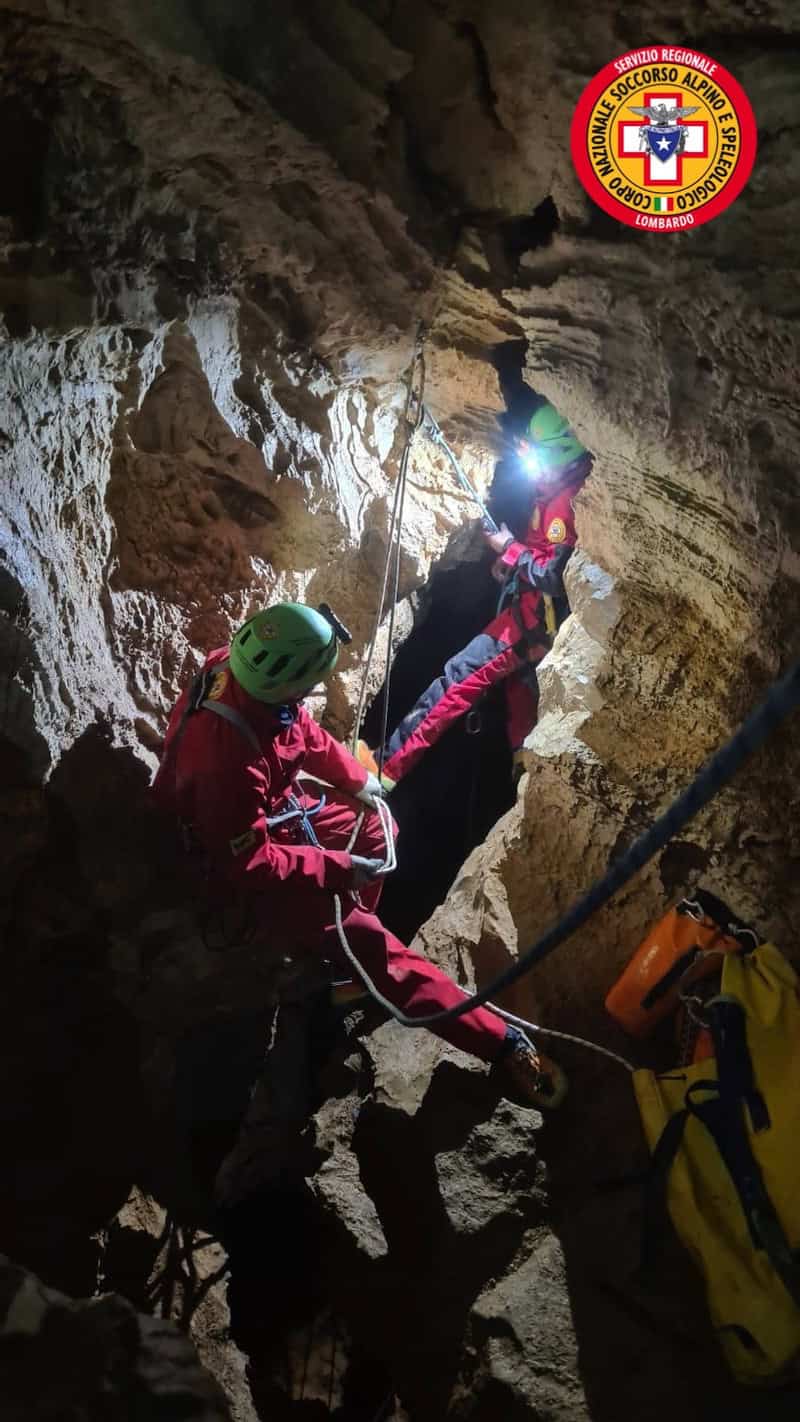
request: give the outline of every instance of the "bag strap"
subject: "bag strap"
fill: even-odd
[[[701,951],[695,944],[680,955],[662,977],[657,980],[641,999],[641,1007],[646,1010],[650,1010],[683,976],[693,964]]]
[[[201,668],[196,674],[191,684],[182,716],[168,750],[172,760],[172,771],[177,785],[178,751],[190,716],[200,710],[208,710],[229,722],[245,737],[258,756],[264,753],[256,733],[243,716],[234,708],[208,698],[208,690],[216,674],[227,669],[229,664],[226,660],[219,663]]]
[[[688,1108],[684,1108],[670,1116],[653,1150],[649,1168],[645,1174],[640,1259],[640,1273],[644,1281],[651,1276],[663,1242],[664,1224],[667,1217],[667,1190],[669,1174],[680,1148],[689,1114]],[[711,1086],[716,1083],[703,1083]]]
[[[263,756],[263,751],[256,733],[243,716],[233,707],[221,702],[204,699],[199,704],[198,709],[207,710],[212,712],[234,726],[247,740],[258,756]]]
[[[684,1108],[671,1116],[654,1148],[646,1182],[641,1262],[642,1272],[651,1270],[666,1204],[667,1179],[683,1139],[686,1123],[691,1116],[700,1122],[709,1133],[727,1169],[741,1205],[754,1248],[763,1250],[793,1301],[800,1308],[800,1261],[790,1246],[751,1147],[743,1119],[746,1104],[755,1132],[771,1126],[767,1105],[756,1083],[746,1040],[744,1007],[734,998],[718,998],[709,1003],[711,1028],[715,1044],[718,1078],[698,1080],[687,1088]]]
[[[721,994],[709,1000],[705,1009],[714,1044],[720,1097],[731,1110],[740,1113],[742,1106],[747,1106],[753,1131],[758,1132],[769,1128],[771,1124],[769,1112],[763,1096],[757,1085],[746,1037],[746,1013],[739,1000],[729,995]]]
[[[763,1250],[793,1301],[800,1309],[800,1261],[791,1249],[747,1137],[742,1110],[733,1108],[719,1096],[700,1104],[691,1102],[688,1108],[690,1114],[700,1120],[709,1132],[727,1168],[739,1198],[754,1248]]]

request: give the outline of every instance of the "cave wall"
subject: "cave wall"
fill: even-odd
[[[147,44],[147,25],[136,26],[139,48],[109,12],[98,29],[79,10],[32,20],[12,6],[3,12],[10,178],[4,189],[4,307],[7,337],[3,352],[4,568],[15,631],[8,631],[15,675],[7,691],[12,738],[33,753],[35,773],[43,774],[99,713],[133,749],[151,744],[186,667],[264,597],[332,598],[362,644],[372,623],[392,479],[402,440],[400,380],[432,281],[432,256],[408,235],[406,219],[383,194],[357,185],[259,96],[209,68]],[[440,465],[423,461],[409,492],[403,593],[420,582],[466,509]],[[495,372],[462,350],[447,352],[448,377],[470,389],[479,408],[472,436],[502,406]],[[342,728],[353,693],[355,654],[346,655],[332,693],[331,719]]]
[[[364,643],[372,624],[402,430],[403,381],[419,320],[428,322],[426,397],[482,485],[502,444],[503,359],[519,350],[519,378],[559,404],[596,457],[577,509],[582,551],[568,574],[573,614],[541,672],[542,705],[517,803],[470,858],[418,942],[465,981],[483,980],[538,935],[679,788],[797,650],[799,551],[795,134],[798,15],[787,3],[676,5],[658,18],[661,38],[705,49],[732,69],[751,97],[760,129],[754,177],[731,211],[698,232],[661,239],[618,227],[588,203],[568,159],[569,116],[581,87],[600,66],[653,31],[650,10],[503,0],[342,0],[286,6],[33,0],[2,5],[4,181],[0,188],[0,367],[2,740],[5,964],[4,1049],[17,1092],[3,1107],[6,1139],[27,1164],[2,1245],[53,1285],[91,1296],[95,1276],[144,1302],[165,1247],[165,1203],[191,1232],[209,1205],[197,1184],[246,1106],[248,1073],[257,1075],[275,979],[246,948],[221,955],[197,929],[178,870],[148,825],[145,789],[167,710],[190,666],[265,597],[328,598],[356,635],[318,712],[340,733],[350,732]],[[460,1056],[387,1027],[372,1035],[316,1118],[310,1188],[322,1221],[320,1318],[333,1307],[343,1320],[342,1358],[373,1355],[415,1418],[699,1416],[711,1395],[748,1412],[713,1360],[696,1286],[682,1271],[664,1306],[629,1289],[635,1220],[630,1200],[598,1204],[590,1186],[613,1152],[624,1170],[639,1147],[626,1081],[612,1067],[562,1045],[574,1090],[563,1123],[531,1129]],[[602,1015],[603,992],[649,922],[698,876],[791,951],[799,923],[795,740],[785,731],[658,862],[510,1000],[528,1014],[626,1050]],[[407,499],[399,636],[413,625],[410,597],[473,515],[443,462],[418,445]],[[202,1353],[242,1420],[258,1410],[217,1279],[193,1328]],[[222,1117],[199,1148],[176,1103],[199,1052]],[[425,1238],[414,1239],[383,1158],[403,1150]],[[269,1131],[248,1168],[270,1176]],[[230,1080],[223,1065],[232,1037],[245,1043]],[[329,1340],[322,1326],[314,1366],[324,1381]],[[179,1297],[162,1300],[164,1317],[183,1318]],[[308,1343],[303,1313],[290,1348]]]

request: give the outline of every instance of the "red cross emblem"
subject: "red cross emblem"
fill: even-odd
[[[627,158],[636,157],[644,162],[642,185],[650,187],[683,185],[683,162],[685,157],[698,158],[708,156],[708,124],[706,120],[693,121],[678,119],[677,124],[685,138],[681,153],[675,151],[663,161],[654,157],[643,131],[652,126],[652,119],[620,120],[617,127],[618,156]],[[644,106],[666,105],[667,109],[683,106],[683,94],[679,91],[670,93],[648,92],[643,95]]]

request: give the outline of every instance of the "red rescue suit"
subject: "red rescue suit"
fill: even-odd
[[[190,826],[208,858],[214,879],[257,896],[259,915],[270,938],[286,950],[318,953],[349,975],[350,966],[342,953],[334,922],[333,892],[341,893],[345,928],[351,947],[383,994],[409,1014],[426,1015],[462,1002],[464,996],[439,968],[407,947],[382,925],[375,912],[381,889],[380,879],[360,891],[361,907],[348,892],[353,868],[346,847],[360,807],[352,798],[365,784],[368,772],[298,704],[278,708],[250,698],[227,669],[227,647],[210,653],[204,668],[219,668],[207,681],[207,698],[239,713],[258,739],[258,752],[236,725],[207,709],[197,709],[184,718],[191,688],[183,692],[169,719],[162,762],[152,789],[160,805]],[[486,1061],[497,1056],[505,1037],[505,1023],[484,1009],[476,1009],[442,1026],[439,1036]],[[320,848],[306,842],[297,818],[269,828],[266,822],[289,808],[287,796],[294,795],[306,809],[318,804],[320,796],[306,793],[296,781],[301,770],[333,785],[324,806],[311,820]],[[352,851],[359,856],[385,858],[385,848],[378,816],[368,809]]]
[[[544,613],[544,597],[563,597],[563,570],[576,541],[573,502],[588,470],[583,466],[578,476],[571,470],[568,482],[536,499],[524,542],[513,540],[496,562],[508,571],[499,613],[478,636],[446,663],[443,674],[427,688],[390,738],[382,771],[395,783],[410,771],[429,747],[494,684],[509,677],[506,687],[508,736],[512,747],[516,751],[536,722],[538,696],[534,668],[549,650]]]

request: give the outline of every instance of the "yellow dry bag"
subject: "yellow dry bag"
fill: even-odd
[[[652,1159],[648,1228],[657,1228],[654,1212],[660,1190],[664,1195],[677,1232],[704,1275],[711,1318],[732,1372],[743,1383],[778,1381],[797,1370],[800,1359],[800,1005],[797,975],[776,947],[764,943],[751,953],[728,953],[722,961],[721,992],[704,1007],[714,1040],[715,1057],[660,1076],[641,1069],[634,1078],[637,1100]]]

